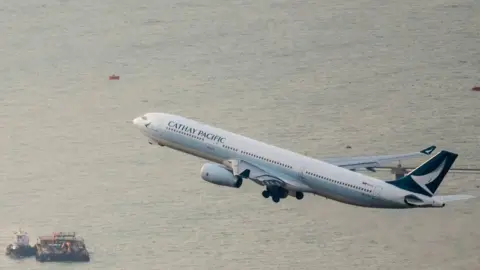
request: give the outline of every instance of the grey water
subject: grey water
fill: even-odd
[[[6,246],[13,238],[12,232],[20,227],[29,232],[31,239],[57,231],[75,231],[84,238],[93,258],[89,264],[38,263],[34,258],[18,261],[0,255],[0,269],[393,269],[478,269],[480,262],[479,199],[453,203],[442,209],[382,210],[359,208],[308,195],[304,200],[287,199],[275,204],[261,196],[262,187],[248,182],[239,190],[212,185],[200,179],[199,170],[205,161],[164,148],[150,146],[145,138],[130,124],[132,119],[147,112],[158,111],[178,114],[317,158],[339,156],[390,154],[415,151],[432,144],[459,154],[455,167],[480,167],[480,94],[469,89],[480,84],[480,10],[478,1],[403,1],[185,1],[110,1],[26,0],[22,1],[3,1],[0,5],[0,94],[1,159],[0,182],[0,246]],[[480,196],[478,175],[449,173],[439,190],[441,194],[464,193]],[[388,172],[378,172],[373,176],[385,179],[393,178]],[[119,81],[107,80],[112,73],[121,76]],[[420,159],[407,162],[414,167],[424,160]]]

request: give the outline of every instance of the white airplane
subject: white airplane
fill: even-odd
[[[133,123],[148,139],[150,144],[164,146],[211,161],[201,167],[201,176],[203,180],[218,185],[236,188],[242,187],[243,179],[249,179],[266,188],[262,193],[263,197],[271,199],[276,203],[288,196],[296,197],[300,201],[306,192],[348,204],[362,207],[383,208],[444,207],[446,202],[469,199],[475,197],[470,195],[458,195],[436,196],[434,194],[458,155],[447,151],[440,152],[402,178],[394,181],[384,181],[353,171],[355,169],[374,166],[383,162],[414,157],[420,155],[429,155],[436,147],[432,146],[420,152],[398,155],[330,159],[332,163],[312,158],[280,148],[173,114],[161,113],[148,113],[134,119]]]

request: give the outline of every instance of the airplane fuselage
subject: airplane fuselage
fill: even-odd
[[[133,121],[151,143],[167,147],[216,163],[230,167],[229,160],[242,160],[268,169],[293,180],[295,185],[288,187],[289,191],[311,193],[341,202],[357,206],[379,208],[412,208],[404,201],[405,196],[413,193],[388,184],[384,181],[346,169],[284,149],[192,120],[180,116],[162,113],[150,113]],[[431,202],[430,207],[441,207],[429,197],[419,194],[414,194],[426,202]]]

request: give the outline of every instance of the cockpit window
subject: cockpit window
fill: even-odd
[[[141,119],[146,120],[147,120],[147,117],[146,116],[142,116]]]

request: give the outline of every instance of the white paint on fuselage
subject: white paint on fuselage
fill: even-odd
[[[405,196],[412,193],[396,187],[381,180],[346,169],[284,149],[258,141],[186,118],[180,116],[163,113],[148,113],[141,117],[134,119],[133,123],[140,128],[141,132],[151,140],[155,141],[164,146],[217,163],[224,164],[225,160],[234,159],[243,160],[267,168],[271,171],[278,172],[294,179],[299,187],[293,191],[299,191],[316,194],[324,197],[345,203],[359,206],[379,208],[410,208],[404,201]],[[198,135],[200,129],[204,134],[210,133],[226,139],[223,140],[212,140]],[[174,127],[171,121],[187,126],[184,131],[180,131]],[[420,194],[414,194],[427,202],[433,199]]]

